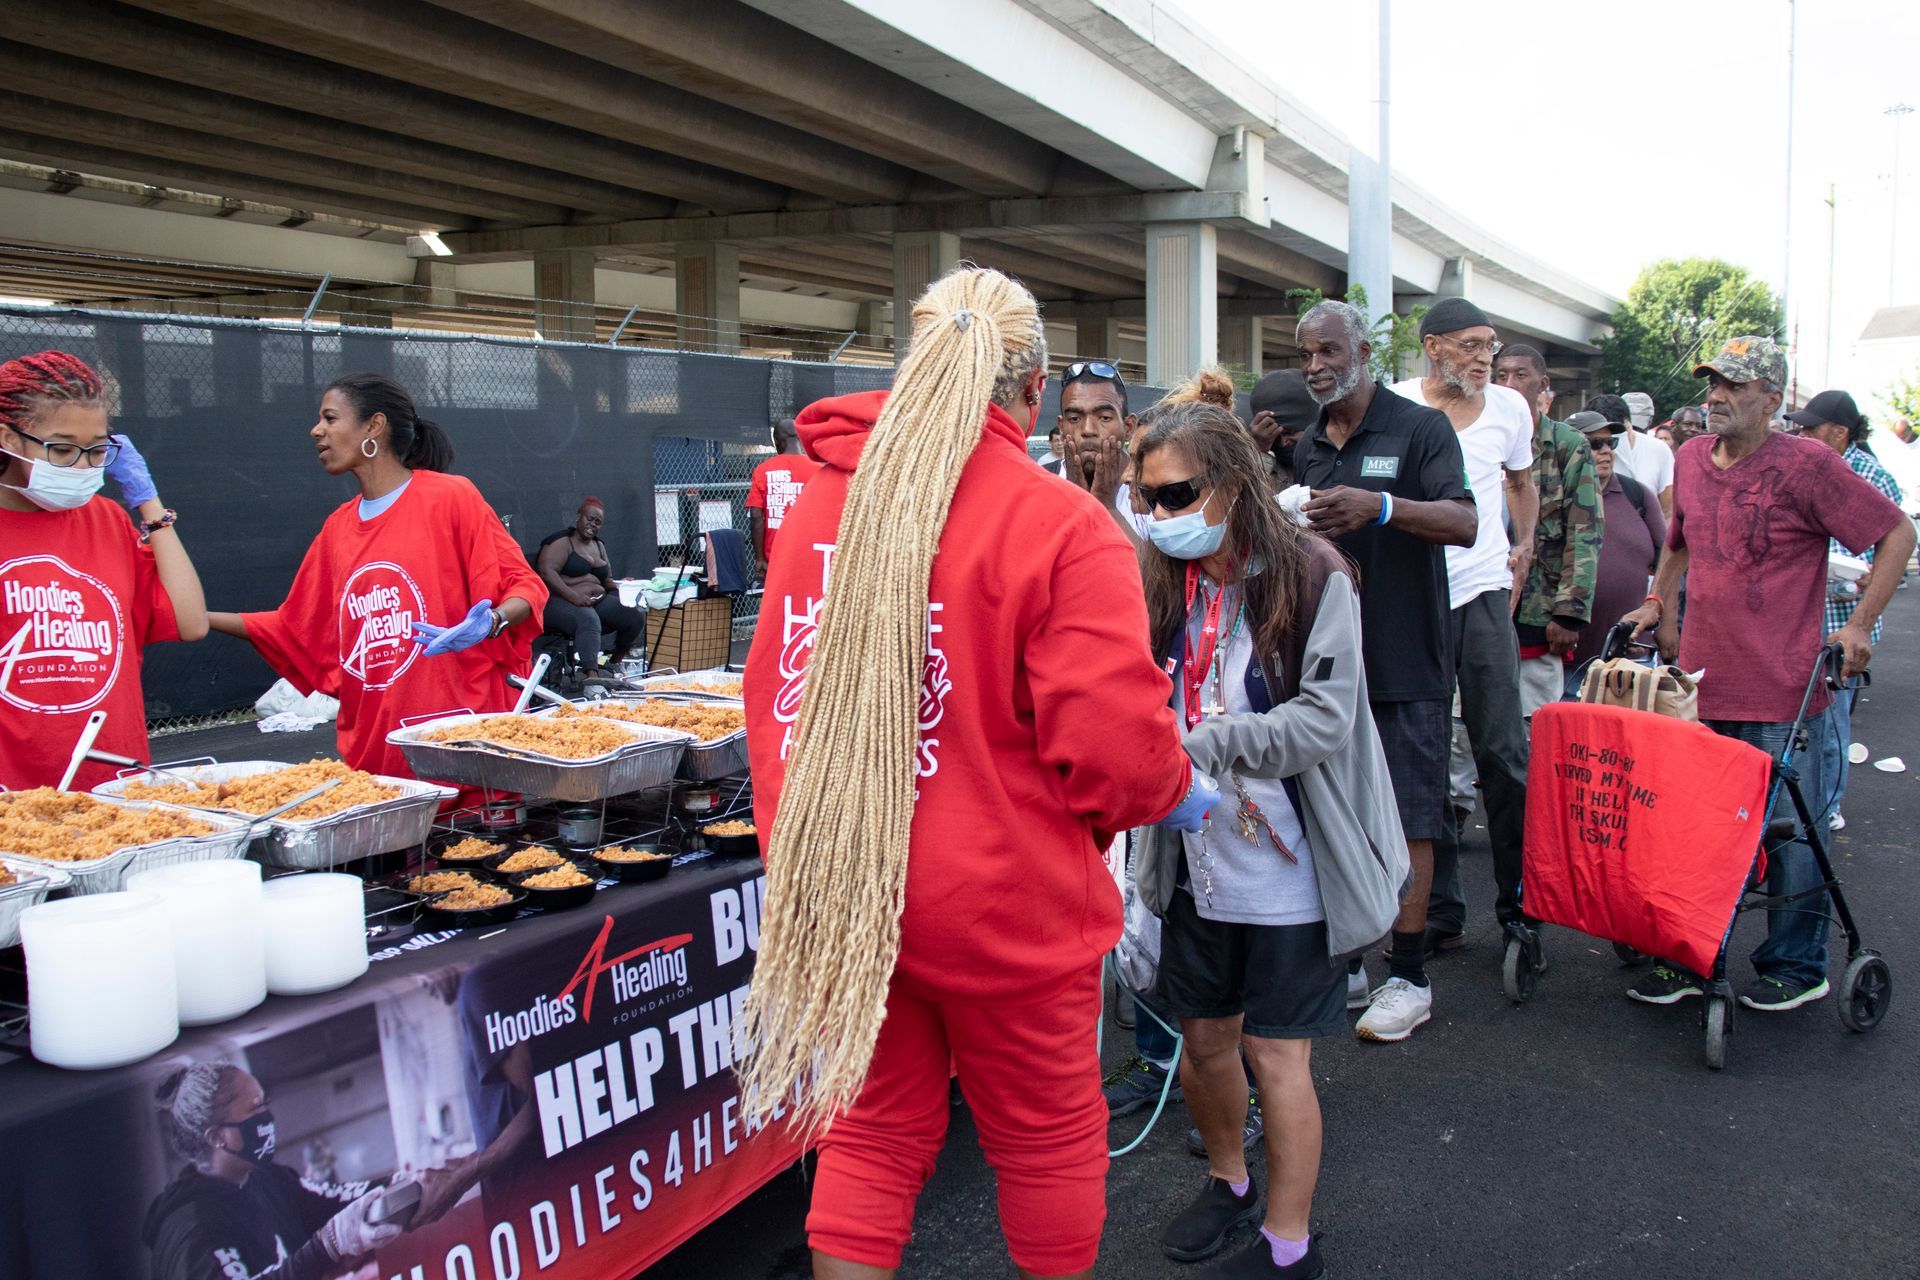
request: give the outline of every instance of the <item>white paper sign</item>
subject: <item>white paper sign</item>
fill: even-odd
[[[732,505],[728,500],[701,500],[698,504],[698,532],[704,534],[715,529],[727,529],[732,527]]]
[[[677,492],[655,493],[656,514],[656,542],[662,546],[678,544],[682,540],[680,506],[680,498]]]

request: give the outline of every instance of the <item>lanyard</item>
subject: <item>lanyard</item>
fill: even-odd
[[[1198,725],[1203,716],[1202,691],[1211,668],[1218,643],[1220,614],[1226,587],[1224,582],[1206,605],[1198,647],[1188,635],[1184,641],[1185,649],[1183,671],[1186,722],[1189,729]],[[1186,571],[1186,614],[1190,617],[1199,579],[1198,568],[1190,563]],[[1236,613],[1235,626],[1237,630],[1238,617]]]

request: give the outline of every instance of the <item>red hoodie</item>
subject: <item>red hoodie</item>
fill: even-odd
[[[917,802],[912,827],[899,972],[920,985],[962,997],[1001,997],[1093,965],[1120,936],[1120,901],[1101,854],[1112,832],[1161,820],[1183,797],[1191,774],[1170,704],[1171,682],[1151,661],[1145,604],[1135,554],[1109,514],[1085,492],[1036,466],[1026,455],[1022,430],[994,406],[957,488],[932,572],[926,679],[922,690]],[[801,441],[824,465],[786,515],[744,676],[758,829],[771,832],[827,570],[850,480],[887,392],[869,392],[816,402],[796,419]]]

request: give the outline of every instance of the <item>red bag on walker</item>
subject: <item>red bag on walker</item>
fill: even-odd
[[[1761,845],[1771,761],[1763,751],[1692,722],[1618,707],[1564,702],[1546,705],[1533,716],[1524,848],[1523,907],[1529,916],[1629,946],[1705,975],[1711,972]]]

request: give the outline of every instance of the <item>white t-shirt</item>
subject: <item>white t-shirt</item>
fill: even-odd
[[[1616,471],[1638,482],[1655,498],[1673,484],[1675,467],[1673,451],[1666,443],[1642,431],[1634,430],[1616,438],[1615,457]]]
[[[1506,531],[1505,471],[1530,470],[1533,459],[1533,416],[1524,396],[1510,388],[1491,384],[1486,389],[1482,414],[1469,428],[1455,432],[1464,456],[1467,484],[1476,502],[1479,523],[1475,542],[1469,547],[1445,547],[1451,607],[1458,608],[1486,591],[1512,588],[1512,575],[1506,562],[1512,548]],[[1420,378],[1394,385],[1392,391],[1416,403],[1427,404]]]

